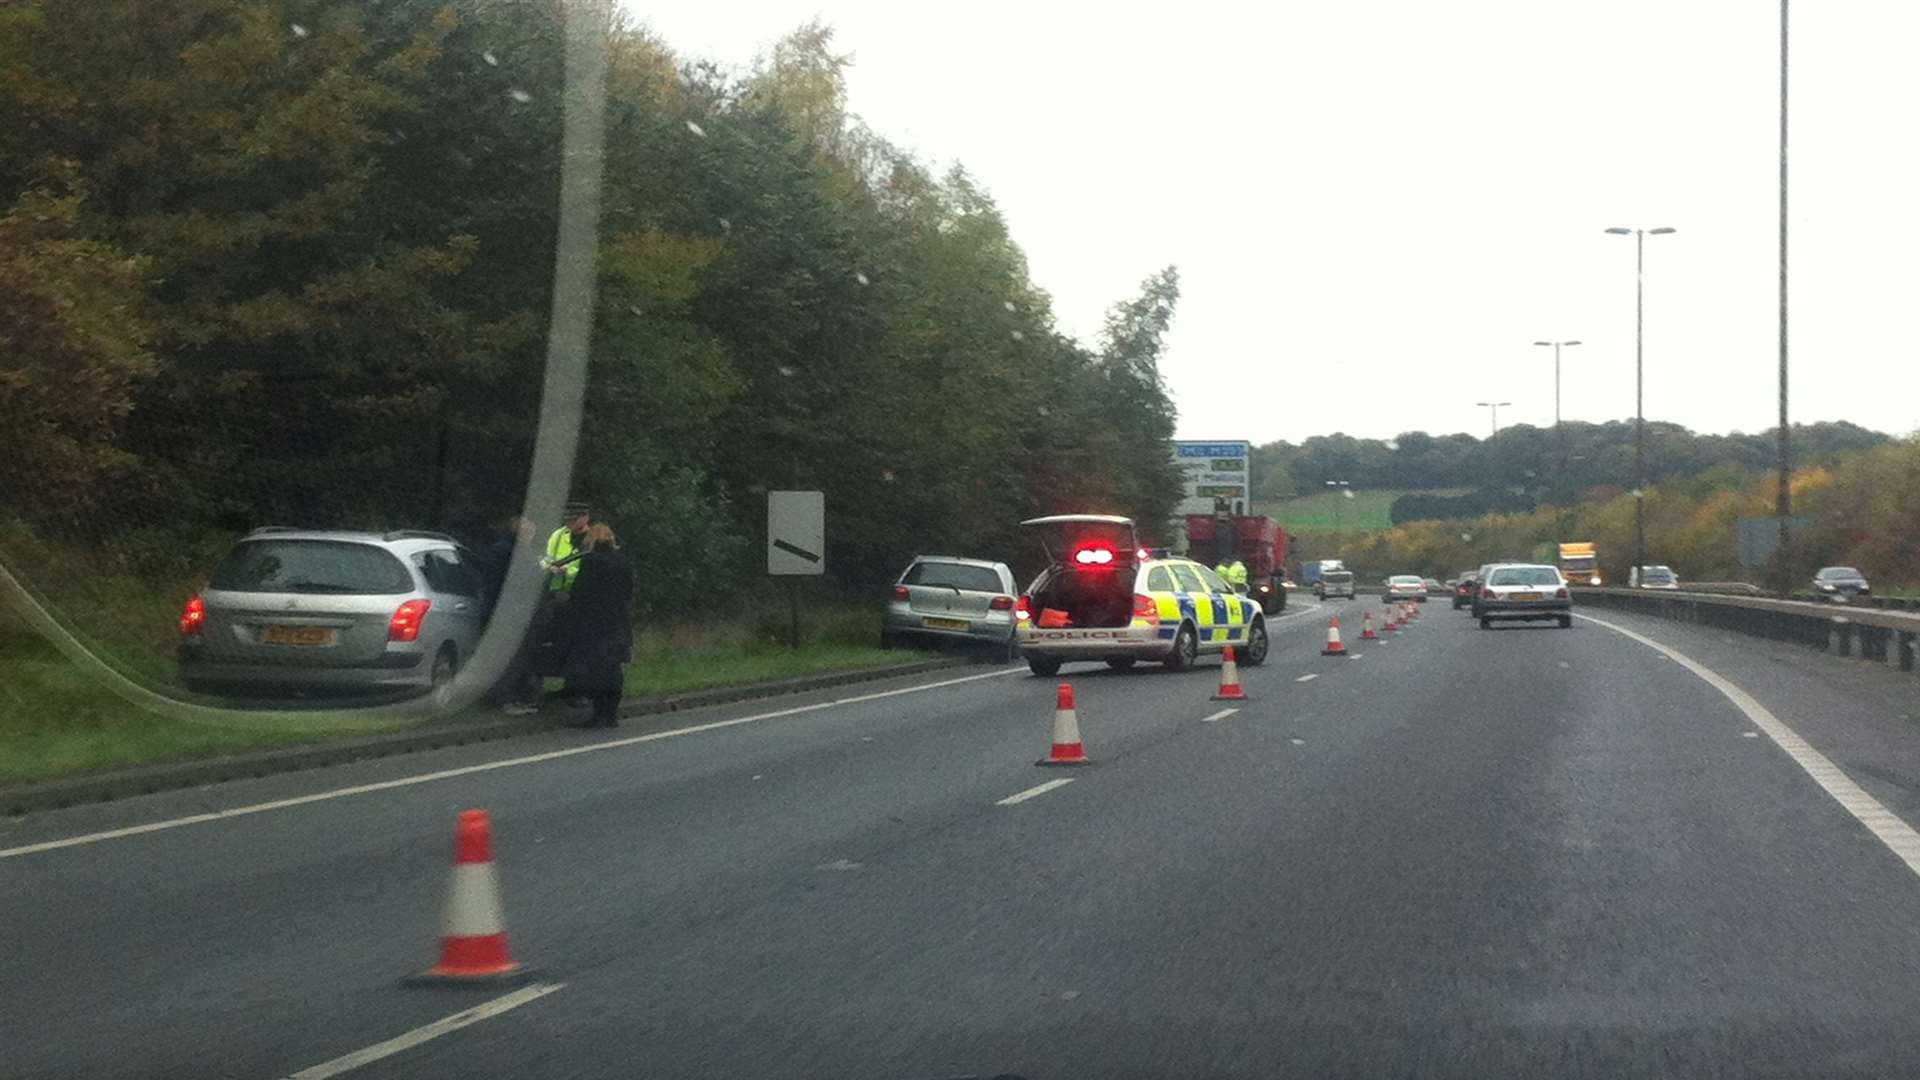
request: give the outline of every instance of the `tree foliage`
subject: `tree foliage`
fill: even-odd
[[[1167,450],[1175,419],[1157,364],[1179,295],[1172,267],[1117,304],[1095,347],[1062,335],[992,197],[961,167],[937,173],[847,112],[846,58],[821,22],[803,24],[743,75],[690,64],[599,0],[19,0],[0,12],[0,278],[0,415],[21,435],[0,477],[10,506],[47,525],[26,484],[51,474],[133,523],[235,529],[265,522],[361,526],[470,525],[517,509],[535,430],[556,236],[567,11],[591,10],[606,34],[608,69],[598,302],[577,487],[649,554],[648,602],[679,608],[756,581],[766,490],[797,485],[827,492],[830,565],[842,587],[868,589],[925,549],[1019,557],[1018,519],[1045,510],[1123,511],[1158,533],[1179,493]]]

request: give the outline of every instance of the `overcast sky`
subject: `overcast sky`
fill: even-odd
[[[875,0],[821,0],[816,9],[851,56],[850,108],[886,137],[940,166],[960,161],[994,194],[1066,330],[1092,342],[1105,308],[1164,263],[1180,266],[1184,292],[1163,370],[1178,401],[1181,437],[1299,440],[1318,433],[1487,432],[1485,401],[1511,401],[1499,423],[1553,421],[1552,351],[1530,343],[1555,337],[1586,342],[1565,352],[1563,415],[1595,422],[1634,413],[1634,239],[1603,234],[1611,225],[1678,228],[1646,241],[1646,414],[1704,431],[1765,430],[1777,416],[1778,5],[1770,0],[1383,0],[1115,6],[986,0],[959,8]],[[1907,324],[1920,292],[1920,131],[1912,116],[1920,97],[1920,4],[1904,0],[1801,0],[1792,21],[1792,418],[1842,419],[1901,434],[1920,428],[1920,333]],[[742,66],[813,12],[767,0],[628,2],[679,54]]]

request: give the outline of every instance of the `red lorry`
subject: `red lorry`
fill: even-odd
[[[1278,522],[1268,517],[1233,514],[1216,515],[1194,514],[1185,517],[1189,557],[1212,567],[1231,561],[1234,554],[1246,565],[1248,596],[1258,601],[1266,614],[1271,615],[1284,609],[1287,597],[1284,586],[1287,534]]]

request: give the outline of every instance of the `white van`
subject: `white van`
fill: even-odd
[[[1355,585],[1353,572],[1344,570],[1324,571],[1314,585],[1315,595],[1322,600],[1335,597],[1350,599],[1355,597]]]

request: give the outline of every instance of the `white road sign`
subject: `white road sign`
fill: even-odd
[[[768,537],[767,556],[768,574],[776,576],[822,575],[825,569],[824,526],[824,493],[817,491],[769,491],[768,496]]]

